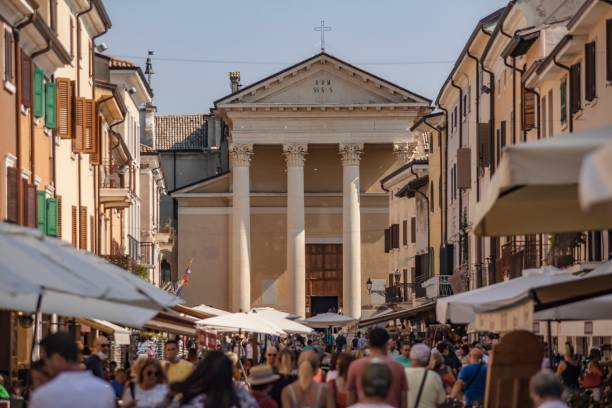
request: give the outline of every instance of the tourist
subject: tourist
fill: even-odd
[[[245,380],[246,380],[245,375],[246,376],[250,369],[250,365],[248,368],[244,366],[249,360],[243,359],[243,363],[242,365],[236,354],[232,352],[226,352],[225,355],[230,361],[232,365],[233,379],[234,386],[238,388],[242,388],[248,391],[248,387]],[[243,377],[243,366],[245,371]]]
[[[436,346],[436,350],[443,356],[444,360],[444,364],[448,367],[452,369],[454,376],[458,373],[462,366],[461,360],[453,350],[451,345],[446,342],[439,342]]]
[[[355,359],[353,354],[346,352],[342,352],[337,356],[335,367],[337,373],[336,377],[327,382],[331,393],[332,393],[336,408],[346,408],[348,404],[347,377],[349,366]]]
[[[251,393],[260,408],[278,408],[278,404],[270,395],[271,385],[279,379],[280,375],[274,373],[272,369],[269,365],[260,365],[252,368],[249,377],[247,378],[247,382],[251,388]]]
[[[151,358],[143,358],[139,364],[135,365],[134,378],[124,388],[123,396],[122,400],[125,407],[133,408],[131,407],[144,408],[155,407],[164,401],[169,389],[168,388],[166,378],[161,364],[157,359]]]
[[[276,371],[276,359],[278,352],[277,348],[273,346],[271,346],[266,349],[265,356],[265,364],[273,369],[273,371]]]
[[[535,408],[569,408],[562,400],[562,396],[564,389],[564,387],[559,378],[554,375],[552,371],[544,370],[535,374],[530,381],[530,395]]]
[[[94,340],[94,344],[93,353],[89,357],[84,360],[85,367],[93,373],[97,377],[105,379],[104,364],[108,357],[110,344],[108,339],[104,336],[99,336]]]
[[[313,377],[319,368],[319,359],[316,353],[312,350],[307,350],[300,354],[298,362],[298,376],[297,381],[285,387],[281,393],[282,408],[315,407],[325,407],[330,408],[334,407],[332,395],[328,392],[326,384],[315,382]]]
[[[392,339],[389,342],[388,351],[387,355],[391,358],[395,358],[399,356],[401,354],[400,353],[397,349],[397,344],[396,340]]]
[[[40,344],[41,354],[45,364],[46,370],[53,379],[34,390],[29,407],[34,408],[51,408],[76,407],[99,408],[115,408],[115,396],[110,384],[93,375],[91,371],[82,369],[79,359],[79,355],[77,345],[72,335],[68,333],[59,332],[50,335],[43,339]]]
[[[408,342],[403,342],[400,348],[400,354],[393,359],[396,361],[406,368],[410,367],[411,360],[410,359],[410,350],[411,350],[410,346]]]
[[[387,365],[391,373],[392,379],[390,389],[386,399],[387,403],[395,407],[400,407],[405,399],[407,390],[407,385],[404,368],[401,364],[387,357],[387,344],[389,340],[389,334],[384,328],[376,327],[371,329],[368,335],[368,343],[370,352],[369,356],[358,359],[351,364],[348,371],[347,382],[347,389],[349,393],[349,403],[352,404],[358,401],[363,402],[364,394],[360,380],[367,365],[373,358],[377,358]]]
[[[592,349],[589,357],[589,361],[587,365],[586,371],[580,382],[581,387],[586,390],[591,392],[593,400],[599,402],[601,399],[601,391],[603,375],[603,370],[600,364],[601,354],[598,349]]]
[[[430,361],[430,348],[426,345],[421,343],[413,346],[410,351],[411,365],[405,369],[408,387],[411,391],[408,395],[408,408],[433,408],[445,401],[446,393],[440,376],[428,368]]]
[[[573,346],[569,343],[565,343],[565,352],[562,359],[559,364],[556,374],[560,377],[563,384],[568,388],[571,393],[577,392],[579,389],[579,380],[581,372],[580,362],[575,358]]]
[[[364,349],[366,345],[368,342],[368,336],[367,334],[362,337],[361,333],[359,331],[358,333],[358,342],[357,347],[360,349]]]
[[[479,348],[474,348],[469,352],[468,359],[468,364],[461,369],[459,376],[452,389],[451,393],[451,397],[455,399],[459,399],[462,393],[467,406],[483,403],[486,383],[487,367],[482,360],[482,350]]]
[[[436,349],[431,350],[430,368],[437,373],[440,377],[443,383],[446,393],[449,394],[456,380],[455,376],[451,368],[445,364],[445,360],[441,353]]]
[[[366,364],[363,370],[363,374],[360,379],[360,388],[363,392],[360,402],[349,406],[352,408],[394,408],[386,402],[393,380],[392,374],[388,366],[378,358],[374,358]]]
[[[114,378],[110,382],[113,389],[117,398],[120,399],[122,398],[124,390],[124,386],[127,381],[127,375],[124,369],[116,369],[114,373]]]
[[[51,377],[46,368],[44,360],[37,360],[32,363],[30,368],[30,372],[32,381],[32,389],[36,389],[49,381]]]
[[[0,400],[9,400],[10,396],[9,392],[8,391],[5,387],[4,381],[5,383],[4,376],[2,375],[0,375]]]
[[[335,352],[331,354],[329,364],[328,370],[325,378],[325,382],[328,383],[332,380],[336,378],[338,374],[337,365],[337,360],[339,355],[340,354]]]
[[[343,333],[341,331],[336,337],[335,342],[336,348],[338,352],[343,352],[347,344],[347,340]]]
[[[279,351],[276,362],[277,372],[279,379],[271,386],[270,395],[277,403],[280,407],[282,403],[281,394],[283,389],[288,385],[296,381],[297,377],[294,373],[294,362],[293,353],[288,349],[286,348]]]
[[[182,381],[190,375],[193,369],[193,364],[179,357],[178,341],[170,340],[165,343],[164,350],[166,360],[164,366],[165,374],[169,384],[171,384]]]
[[[180,398],[172,402],[171,408],[243,408],[257,408],[258,406],[255,400],[245,388],[235,386],[232,378],[233,368],[231,361],[220,351],[212,351],[201,361],[184,381],[170,385],[172,392],[176,395],[180,394]]]
[[[199,361],[197,348],[190,348],[188,351],[187,358],[186,360],[192,364],[192,367],[198,363]]]

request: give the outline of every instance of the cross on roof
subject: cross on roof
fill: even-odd
[[[325,26],[325,24],[324,20],[321,20],[321,25],[317,27],[314,28],[314,31],[320,31],[321,33],[321,51],[325,51],[325,32],[327,31],[331,31],[332,28],[328,26]]]

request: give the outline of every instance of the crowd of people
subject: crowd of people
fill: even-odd
[[[72,407],[103,408],[121,407],[138,408],[183,408],[208,407],[265,408],[330,407],[381,408],[397,407],[420,408],[483,407],[487,375],[488,349],[480,343],[467,343],[467,339],[452,343],[447,340],[438,342],[432,349],[426,342],[415,340],[402,342],[391,337],[386,329],[375,326],[365,335],[360,333],[349,340],[342,334],[309,337],[293,336],[268,342],[263,349],[256,345],[247,352],[249,341],[230,341],[218,350],[199,353],[191,349],[184,358],[179,355],[179,344],[171,339],[164,344],[164,361],[142,355],[127,369],[108,361],[109,340],[101,336],[95,340],[92,354],[82,360],[79,347],[69,333],[56,333],[44,338],[40,344],[42,358],[31,365],[32,392],[29,396],[29,407],[36,408]],[[561,398],[584,383],[595,385],[602,372],[596,360],[592,359],[585,373],[581,373],[571,347],[567,347],[565,355],[554,362],[545,359],[542,370],[531,379],[531,396],[535,407],[548,408],[567,407]],[[558,369],[555,373],[550,369],[551,363]]]

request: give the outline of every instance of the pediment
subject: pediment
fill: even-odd
[[[280,106],[311,105],[339,106],[364,105],[387,105],[406,104],[418,106],[429,106],[431,101],[425,98],[340,60],[325,53],[321,53],[313,57],[242,89],[237,92],[215,102],[215,106],[266,105]]]
[[[229,172],[224,172],[224,173],[203,179],[170,192],[170,195],[178,194],[199,193],[224,193],[230,191],[230,185],[231,181]]]

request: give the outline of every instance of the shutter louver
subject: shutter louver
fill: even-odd
[[[416,243],[416,219],[415,217],[411,217],[411,243]]]
[[[37,228],[37,191],[35,185],[29,185],[25,179],[23,180],[24,186],[24,191],[26,194],[26,198],[25,202],[26,206],[25,211],[26,216],[25,219],[25,226],[32,228]]]
[[[56,88],[57,132],[58,136],[64,139],[71,139],[73,136],[73,125],[74,87],[73,82],[65,78],[58,78],[56,81]]]
[[[479,167],[488,167],[489,163],[489,128],[490,128],[488,123],[479,123],[477,131],[478,131],[478,149],[479,154],[478,157]]]
[[[408,243],[408,225],[407,220],[403,220],[402,223],[402,242],[405,247]]]
[[[34,74],[34,103],[33,112],[35,117],[39,117],[43,116],[43,111],[44,89],[44,72],[40,68],[36,68]]]
[[[536,125],[536,96],[534,92],[530,89],[524,88],[523,97],[523,130],[528,131],[534,129]]]
[[[93,127],[94,135],[94,139],[95,151],[90,156],[90,160],[91,164],[96,165],[100,165],[102,161],[101,156],[101,134],[100,123],[97,111],[97,107],[94,107],[94,129]]]
[[[570,105],[571,113],[574,114],[578,112],[581,108],[581,84],[580,63],[576,63],[570,67]]]
[[[83,105],[83,152],[92,154],[96,152],[96,146],[95,121],[96,117],[95,112],[95,102],[92,100],[84,100]]]
[[[392,224],[391,229],[391,239],[392,249],[399,249],[399,224]]]
[[[46,84],[45,95],[45,127],[49,129],[55,129],[57,125],[57,101],[56,84],[49,82]]]
[[[6,219],[8,222],[17,223],[19,210],[18,205],[18,182],[17,169],[13,167],[7,167],[7,214]]]
[[[457,151],[457,187],[460,189],[467,189],[471,188],[471,148],[459,148]]]
[[[49,236],[58,237],[58,199],[56,198],[46,199],[46,234]]]
[[[390,244],[391,238],[390,229],[388,228],[387,227],[384,231],[384,249],[385,253],[389,253],[391,245]]]
[[[87,207],[81,205],[79,216],[79,248],[87,251],[87,243],[88,245],[87,238],[88,234],[87,233]]]
[[[75,135],[72,146],[74,152],[83,152],[84,148],[84,122],[85,98],[77,97],[75,100]]]
[[[72,244],[75,248],[78,247],[78,214],[77,207],[72,205],[71,210],[72,226],[71,224],[72,231],[71,229],[72,235]]]
[[[21,104],[29,109],[32,105],[31,100],[32,85],[31,60],[27,54],[22,51],[21,54]]]
[[[588,101],[593,101],[596,97],[596,42],[593,42],[585,44],[585,99]]]
[[[56,236],[61,239],[62,237],[62,200],[61,196],[56,196],[57,204],[57,234]]]
[[[46,193],[42,191],[38,191],[36,194],[37,200],[37,227],[40,232],[46,235],[47,231],[47,212]]]

